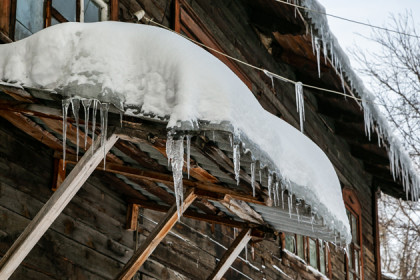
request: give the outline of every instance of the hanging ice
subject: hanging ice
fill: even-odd
[[[190,155],[191,139],[191,135],[187,135],[186,137],[187,141],[187,160],[186,158],[187,164],[187,168],[188,180],[190,177]]]
[[[295,87],[296,102],[297,110],[298,114],[299,112],[300,125],[300,129],[303,134],[303,123],[305,119],[304,106],[304,100],[303,91],[303,87],[301,82],[296,82]]]
[[[101,103],[97,100],[93,100],[92,117],[92,142],[93,144],[95,140],[96,122],[96,116],[98,104],[100,104]],[[93,152],[95,147],[92,148],[92,154]]]
[[[237,182],[237,185],[239,185],[240,177],[240,145],[238,144],[234,144],[233,149],[233,156],[234,166],[235,178]]]
[[[178,218],[180,218],[182,214],[183,202],[183,173],[182,175],[184,160],[184,154],[183,137],[175,141],[169,133],[166,144],[166,153],[169,161],[171,165],[172,169],[174,184],[174,189],[175,195],[178,214]]]
[[[280,185],[279,181],[276,181],[275,186],[274,195],[275,193],[275,206],[279,206],[279,183]]]
[[[250,168],[251,170],[251,184],[254,198],[255,196],[255,162],[251,162]]]
[[[76,138],[77,136],[76,143],[76,156],[78,162],[79,148],[79,118],[80,100],[77,98],[72,98],[71,101],[72,109],[76,124]]]
[[[264,69],[263,71],[265,75],[269,77],[271,80],[273,90],[274,88],[274,77],[272,73]]]
[[[270,199],[274,199],[272,197],[273,182],[272,184],[273,178],[273,176],[270,172],[268,176],[268,181],[267,185],[268,189],[268,194]]]
[[[85,99],[81,101],[84,109],[84,116],[85,120],[84,129],[85,137],[84,145],[85,151],[87,146],[88,130],[89,116],[89,112],[92,101],[91,99]]]
[[[320,47],[319,38],[317,37],[316,36],[314,41],[315,43],[315,47],[317,63],[318,73],[320,79],[321,74],[319,73],[321,73],[320,68]]]
[[[370,107],[368,106],[367,105],[365,100],[363,98],[362,100],[363,110],[364,114],[365,132],[368,137],[369,141],[371,140],[371,133],[373,125],[373,119],[370,111]]]
[[[323,54],[325,62],[326,65],[327,63],[327,57],[328,55],[327,44],[325,36],[324,37],[323,27],[321,27],[322,42]]]
[[[312,27],[310,28],[311,40],[312,46],[313,54],[315,54],[315,45],[314,38],[313,34]]]
[[[107,103],[102,103],[100,107],[101,127],[101,147],[103,147],[104,157],[104,170],[106,166],[106,151],[104,143],[107,138],[107,132],[108,116],[109,104]]]
[[[67,124],[67,118],[68,110],[70,103],[70,99],[63,99],[62,102],[62,109],[63,127],[63,134],[62,132],[63,138],[63,163],[64,161],[63,167],[63,171],[65,168],[66,150],[66,142]]]

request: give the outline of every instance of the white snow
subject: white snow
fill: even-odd
[[[134,114],[136,107],[143,114],[168,118],[168,128],[176,128],[184,130],[197,129],[198,121],[205,121],[215,124],[228,124],[241,143],[247,143],[247,147],[262,166],[267,166],[285,188],[297,198],[302,199],[318,214],[323,217],[328,226],[340,234],[341,238],[347,242],[351,240],[350,229],[343,202],[339,180],[331,163],[319,147],[295,128],[263,109],[252,93],[228,67],[206,51],[174,33],[151,26],[113,22],[83,24],[71,23],[56,25],[15,43],[0,46],[0,78],[9,83],[13,82],[28,86],[52,89],[65,96],[93,99],[111,103],[122,109],[129,108],[126,113]],[[178,140],[168,139],[172,154],[168,152],[177,182],[182,185],[182,162],[177,157],[182,145]],[[239,161],[235,166],[235,173],[239,171]],[[108,109],[99,104],[102,113]],[[177,198],[181,198],[182,192],[177,194]]]

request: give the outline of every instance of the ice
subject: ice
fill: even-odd
[[[283,210],[284,208],[284,189],[282,189],[281,194],[282,208]]]
[[[73,98],[70,100],[72,107],[73,115],[75,119],[76,125],[76,138],[77,136],[76,143],[76,157],[78,162],[79,148],[79,118],[80,100],[77,98]]]
[[[234,144],[233,149],[233,153],[234,169],[235,177],[237,184],[238,185],[239,185],[240,179],[240,145],[238,144]]]
[[[269,172],[268,179],[267,188],[268,186],[268,195],[270,199],[274,199],[272,198],[273,190],[273,177],[272,173]]]
[[[255,196],[255,170],[256,164],[255,162],[251,162],[250,166],[251,172],[251,183],[253,194],[254,198]]]
[[[278,206],[279,206],[279,201],[280,203],[279,196],[279,183],[280,185],[279,181],[276,181],[275,184],[275,188],[274,192],[275,196],[275,205]]]
[[[327,64],[327,60],[328,54],[327,43],[324,33],[324,28],[323,25],[321,29],[322,39],[322,44],[323,54],[325,62],[326,66]]]
[[[311,25],[310,29],[311,39],[313,53],[315,56],[315,45],[313,32],[312,27]]]
[[[317,66],[319,78],[321,77],[320,60],[320,47],[319,38],[317,37],[316,36],[314,41],[315,43],[315,49],[317,62]]]
[[[263,71],[265,75],[269,77],[271,80],[273,90],[274,88],[274,77],[272,73],[264,69]]]
[[[187,158],[186,160],[187,164],[187,168],[188,180],[190,177],[190,156],[191,140],[191,135],[187,135],[186,137],[187,147]]]
[[[97,109],[99,102],[98,100],[93,100],[92,117],[92,142],[93,144],[95,140],[96,124],[96,119]],[[92,152],[93,153],[95,147],[93,147]]]
[[[70,103],[70,99],[63,99],[62,102],[62,109],[63,127],[63,134],[62,132],[63,138],[63,162],[64,162],[63,166],[63,170],[65,169],[66,151],[66,147],[67,129],[67,118],[68,110]]]
[[[299,113],[300,127],[301,132],[303,133],[304,130],[303,125],[304,119],[305,121],[304,104],[303,87],[301,82],[297,82],[295,85],[296,104],[297,108],[297,112]]]
[[[82,103],[84,110],[84,116],[85,118],[84,123],[85,121],[84,129],[85,131],[84,130],[85,135],[84,140],[84,149],[86,150],[87,147],[88,131],[89,116],[90,108],[92,101],[91,99],[84,99],[83,98]]]
[[[174,185],[174,189],[177,207],[178,219],[182,216],[183,208],[183,177],[184,153],[184,141],[183,136],[176,140],[174,140],[173,136],[169,133],[167,138],[166,147],[166,152],[168,160],[171,165],[173,175]]]
[[[108,120],[108,116],[109,104],[107,103],[101,103],[100,106],[101,127],[101,147],[103,147],[104,157],[104,170],[106,166],[106,151],[104,143],[107,138],[107,132]]]

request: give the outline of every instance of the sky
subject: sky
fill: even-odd
[[[372,24],[373,25],[383,26],[390,22],[390,14],[405,13],[406,10],[410,10],[416,22],[416,28],[420,34],[420,0],[354,0],[350,1],[346,0],[318,0],[326,9],[327,13],[347,18]],[[376,45],[358,34],[369,37],[372,31],[371,28],[337,19],[331,17],[327,17],[330,28],[333,33],[338,39],[341,46],[348,55],[353,66],[357,68],[357,63],[352,59],[348,49],[360,48],[366,49],[371,51],[377,49]]]

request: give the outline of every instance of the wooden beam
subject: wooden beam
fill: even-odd
[[[127,280],[131,279],[134,275],[140,268],[142,265],[152,253],[163,239],[169,232],[178,220],[178,214],[176,204],[174,204],[167,213],[149,235],[145,241],[140,247],[134,254],[124,267],[121,273],[117,277],[116,279],[123,280],[121,279]],[[194,189],[189,189],[185,195],[184,198],[182,210],[182,214],[186,210],[195,199],[197,197],[194,192]]]
[[[139,209],[139,205],[137,204],[130,203],[127,208],[127,214],[126,229],[130,231],[134,231],[137,229],[138,221]]]
[[[107,162],[106,171],[100,166],[97,167],[97,169],[116,174],[124,175],[126,177],[142,179],[148,180],[154,182],[159,182],[168,185],[173,186],[173,180],[172,175],[156,172],[143,170],[110,162]],[[264,201],[259,200],[251,195],[246,194],[238,192],[220,184],[215,184],[205,183],[183,179],[183,185],[187,187],[191,187],[200,190],[221,194],[223,195],[222,198],[224,198],[224,195],[228,195],[232,198],[239,200],[253,203],[262,205],[266,205]],[[68,155],[66,159],[66,164],[75,164],[77,163],[74,155]],[[59,152],[55,155],[58,156]]]
[[[103,158],[104,154],[104,149],[107,153],[118,139],[117,135],[113,134],[104,142],[104,147],[98,148],[100,141],[99,137],[93,146],[97,148],[94,153],[90,150],[82,157],[80,161],[65,180],[61,186],[51,197],[25,229],[23,232],[3,257],[0,262],[0,279],[8,279],[13,273],[47,230],[82,186]]]
[[[251,229],[245,227],[237,237],[229,248],[225,253],[213,272],[207,279],[210,280],[220,280],[247,244],[251,238]]]
[[[65,179],[66,175],[65,163],[64,163],[63,159],[54,159],[54,175],[53,180],[52,191],[56,191],[58,189]]]
[[[118,9],[119,4],[119,0],[111,0],[110,3],[110,20],[113,21],[118,21],[119,19],[119,7]]]

